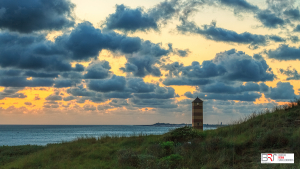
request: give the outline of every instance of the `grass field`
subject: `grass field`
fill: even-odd
[[[46,146],[4,146],[0,147],[0,169],[58,169],[62,168],[87,169],[107,169],[112,168],[123,169],[138,168],[145,169],[149,168],[184,169],[214,169],[219,168],[230,169],[234,168],[238,169],[247,168],[282,168],[287,169],[300,168],[300,123],[296,120],[300,120],[300,100],[296,100],[288,105],[274,108],[274,110],[268,110],[258,113],[254,113],[247,117],[235,122],[229,126],[219,128],[215,130],[198,131],[188,127],[179,128],[162,135],[158,135],[123,137],[79,138],[75,141],[58,144],[49,144]],[[294,153],[295,157],[295,164],[260,164],[260,153]]]

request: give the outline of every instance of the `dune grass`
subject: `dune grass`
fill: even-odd
[[[71,142],[66,142],[58,144],[49,144],[46,146],[15,146],[11,147],[7,146],[0,147],[0,169],[28,169],[43,168],[47,169],[62,168],[94,169],[118,168],[123,169],[140,168],[144,169],[148,168],[185,169],[207,169],[220,168],[229,169],[234,168],[238,169],[245,168],[281,168],[285,169],[300,168],[300,121],[300,100],[295,100],[288,105],[277,107],[272,110],[252,114],[235,122],[229,126],[219,128],[215,130],[198,131],[186,126],[187,127],[178,128],[163,135],[142,135],[127,137],[111,137],[107,136],[99,138],[93,138],[83,137]],[[295,157],[295,164],[260,164],[260,153],[294,153]]]

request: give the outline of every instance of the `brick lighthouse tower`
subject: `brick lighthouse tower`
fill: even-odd
[[[197,97],[192,103],[192,127],[196,129],[202,130],[203,132],[203,101]]]

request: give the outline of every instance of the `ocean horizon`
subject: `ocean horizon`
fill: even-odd
[[[121,137],[124,136],[126,137],[138,135],[160,135],[168,132],[173,129],[178,128],[178,127],[153,126],[135,125],[0,125],[0,146],[7,146],[30,145],[43,145],[59,143],[72,141],[78,138],[87,137],[93,137],[97,138],[107,136]],[[210,128],[204,127],[203,130],[216,129],[214,128]]]

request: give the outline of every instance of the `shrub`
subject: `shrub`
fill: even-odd
[[[125,165],[134,167],[138,167],[139,163],[139,158],[136,152],[133,151],[129,149],[126,149],[118,151],[118,159],[119,165],[123,166]]]
[[[172,154],[174,147],[174,142],[170,141],[165,142],[161,143],[160,142],[161,147],[166,150],[165,153],[166,151],[166,155],[168,155]]]
[[[169,168],[174,169],[178,167],[180,167],[180,165],[183,159],[183,157],[178,154],[172,154],[169,156],[167,156],[160,159],[159,164],[159,168]]]
[[[166,139],[170,141],[177,142],[181,142],[188,141],[194,138],[198,137],[202,137],[204,138],[206,136],[205,133],[199,131],[194,129],[193,128],[189,126],[185,126],[185,127],[178,128],[170,132]]]

